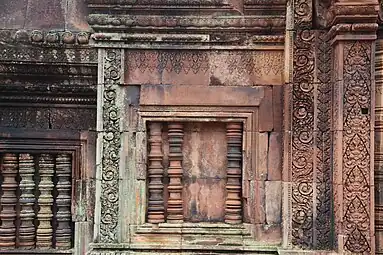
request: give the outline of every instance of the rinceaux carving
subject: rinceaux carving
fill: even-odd
[[[294,0],[294,24],[295,28],[299,28],[302,29],[307,28],[311,28],[312,26],[312,22],[313,4],[312,0]]]
[[[315,45],[317,49],[316,58],[317,62],[316,69],[319,82],[318,85],[317,109],[318,127],[318,131],[316,137],[317,150],[316,153],[316,214],[315,221],[316,240],[314,240],[315,248],[321,250],[331,249],[332,244],[331,237],[331,220],[332,216],[331,209],[332,195],[331,190],[332,184],[331,177],[332,173],[331,168],[331,133],[330,129],[331,123],[331,78],[331,47],[326,31],[318,31],[316,39],[317,43]]]
[[[312,247],[313,231],[313,172],[314,156],[313,152],[314,116],[314,89],[313,85],[314,79],[314,33],[309,30],[299,30],[297,32],[294,44],[294,62],[293,87],[292,98],[293,102],[292,117],[292,181],[292,243],[303,248],[308,248]]]
[[[343,180],[344,186],[343,191],[344,233],[346,237],[345,242],[345,247],[349,252],[361,254],[370,254],[371,248],[370,223],[370,146],[371,115],[370,112],[372,108],[371,95],[371,42],[356,41],[358,42],[346,42],[344,48],[344,57],[343,78],[344,82],[343,103],[344,112],[343,117]]]
[[[117,242],[117,237],[118,231],[117,229],[119,213],[119,163],[120,137],[119,126],[120,110],[117,104],[117,87],[119,83],[121,75],[121,50],[115,49],[105,49],[104,64],[104,78],[103,105],[103,130],[104,134],[103,139],[102,167],[101,180],[101,207],[100,242],[105,243],[110,243]]]

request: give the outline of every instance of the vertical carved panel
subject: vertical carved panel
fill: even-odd
[[[104,66],[104,88],[103,92],[102,105],[103,138],[102,168],[101,177],[101,196],[100,200],[101,204],[100,227],[100,241],[104,243],[110,243],[117,242],[119,207],[119,196],[118,192],[119,182],[119,157],[121,143],[119,122],[120,114],[120,109],[117,103],[117,89],[120,82],[121,74],[121,59],[122,55],[121,50],[115,49],[105,49]]]
[[[163,156],[162,149],[162,136],[161,138],[162,127],[160,123],[150,123],[149,128],[149,136],[150,152],[148,156],[149,163],[148,170],[149,183],[148,186],[149,191],[148,212],[148,223],[159,223],[164,222],[165,217],[164,214],[164,209],[163,190],[164,186],[162,180],[164,171],[162,163]]]
[[[293,76],[293,88],[292,97],[293,101],[292,118],[292,161],[291,170],[292,192],[292,243],[303,248],[308,248],[312,247],[313,241],[313,179],[314,155],[313,149],[314,145],[313,139],[314,131],[314,67],[314,33],[309,30],[298,30],[294,41]]]
[[[182,191],[183,187],[182,182],[182,177],[183,173],[182,162],[183,156],[182,151],[183,137],[184,133],[183,128],[183,124],[179,123],[169,123],[168,127],[169,151],[169,166],[168,170],[169,182],[168,188],[169,192],[168,204],[167,213],[167,222],[172,223],[183,222],[183,208]]]
[[[316,67],[318,80],[317,91],[318,96],[316,103],[317,119],[316,148],[316,199],[315,236],[314,241],[315,249],[323,250],[332,248],[331,233],[331,215],[332,208],[331,201],[332,196],[331,181],[331,130],[330,132],[331,121],[330,117],[331,111],[331,48],[326,31],[318,31],[318,35],[316,38],[316,61],[317,59]]]
[[[344,233],[346,237],[345,242],[345,249],[350,252],[362,254],[370,254],[371,249],[370,222],[370,174],[371,114],[372,107],[371,102],[371,42],[346,42],[344,48],[344,62],[343,73],[344,77],[343,102],[343,167],[342,171],[343,179],[343,209]]]
[[[38,186],[40,193],[38,200],[39,205],[40,209],[37,215],[38,220],[39,224],[37,229],[36,242],[36,247],[42,249],[48,249],[52,247],[52,236],[53,232],[52,227],[52,219],[53,215],[52,211],[53,199],[52,192],[54,185],[52,180],[54,173],[54,160],[52,155],[48,154],[41,154],[38,162],[39,168],[40,182]]]
[[[383,254],[383,40],[377,40],[376,49],[376,58],[375,62],[376,64],[375,69],[376,73],[375,77],[376,81],[376,97],[375,104],[376,108],[375,111],[376,115],[375,122],[375,170],[375,174],[374,178],[375,182],[375,225],[376,247],[376,254]]]
[[[32,155],[25,153],[19,155],[19,172],[21,180],[19,185],[21,193],[20,198],[20,204],[21,208],[20,217],[19,240],[19,247],[26,249],[31,249],[35,247],[36,230],[33,222],[35,217],[34,205],[35,201],[35,183],[33,178],[35,171],[34,157]]]
[[[227,144],[228,148],[227,153],[227,182],[226,186],[227,194],[225,210],[225,222],[231,224],[238,224],[242,222],[242,212],[241,193],[242,151],[242,125],[239,123],[228,123],[226,128],[227,136]]]
[[[58,194],[56,201],[58,211],[56,215],[57,222],[56,237],[56,249],[69,249],[71,246],[71,237],[72,233],[71,228],[71,173],[72,170],[71,165],[71,155],[67,154],[58,154],[56,157],[56,174],[58,181],[56,187]]]
[[[2,189],[3,193],[1,197],[1,208],[0,217],[1,221],[0,230],[0,247],[10,249],[15,248],[16,232],[15,219],[16,221],[16,212],[15,208],[17,201],[16,191],[18,186],[16,181],[18,164],[18,159],[16,154],[9,153],[4,155],[3,160],[3,165],[2,172],[3,178]]]

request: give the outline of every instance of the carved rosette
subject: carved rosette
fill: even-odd
[[[167,223],[176,223],[183,222],[183,208],[182,191],[183,187],[182,182],[182,177],[183,173],[182,162],[183,156],[182,152],[183,136],[184,135],[183,128],[183,124],[179,123],[169,123],[168,127],[169,147],[169,166],[168,170],[169,182],[168,188],[169,192],[168,204],[167,213]]]
[[[353,253],[364,254],[371,254],[370,219],[370,205],[371,201],[370,192],[371,146],[371,111],[373,108],[371,100],[371,58],[372,42],[357,41],[355,42],[345,42],[343,52],[344,59],[343,70],[343,78],[344,82],[343,95],[343,167],[342,171],[343,187],[343,225],[345,238],[344,242],[346,250]]]
[[[41,154],[39,158],[39,170],[40,182],[38,186],[39,191],[40,195],[38,199],[38,203],[40,208],[37,215],[38,221],[38,225],[36,233],[36,247],[40,249],[47,249],[52,248],[52,238],[53,234],[52,223],[53,211],[52,213],[53,200],[52,191],[54,187],[53,181],[54,169],[54,159],[52,155],[48,154]]]
[[[149,196],[147,214],[147,218],[149,223],[163,223],[165,218],[164,213],[164,204],[163,191],[164,187],[163,182],[163,175],[164,171],[162,163],[163,158],[162,145],[162,127],[161,123],[150,123],[149,128],[149,141],[150,151],[148,157],[149,164],[148,169],[149,185],[148,183]]]
[[[101,179],[101,193],[100,242],[107,243],[117,242],[119,207],[119,179],[119,156],[121,143],[119,126],[120,110],[117,101],[117,88],[120,83],[121,73],[122,51],[117,49],[106,49],[104,59],[104,86],[102,103],[102,107],[103,137],[102,168]]]
[[[314,67],[314,33],[309,30],[297,30],[294,44],[293,72],[292,111],[292,160],[291,164],[292,192],[292,244],[304,248],[308,248],[312,247],[313,241],[313,180],[314,154],[313,148],[314,144]]]
[[[3,157],[3,165],[2,174],[4,178],[1,187],[3,193],[1,197],[1,208],[0,217],[1,221],[0,230],[0,248],[12,249],[15,248],[16,242],[16,227],[15,223],[16,217],[16,208],[17,198],[16,194],[17,186],[16,178],[18,170],[18,159],[16,154],[7,153]]]
[[[56,199],[57,211],[56,218],[57,222],[56,237],[56,249],[67,249],[71,248],[71,239],[72,235],[71,222],[71,171],[72,173],[71,155],[67,154],[58,154],[56,157],[56,174],[58,181],[56,187],[58,194]]]
[[[226,127],[227,145],[227,182],[226,186],[227,196],[225,204],[225,223],[232,224],[238,224],[242,222],[242,214],[241,191],[241,184],[242,162],[242,127],[241,123],[228,123]]]
[[[35,187],[35,183],[33,179],[35,171],[34,159],[32,155],[25,153],[19,155],[19,172],[21,180],[19,185],[21,193],[20,198],[20,204],[21,208],[20,217],[19,240],[18,244],[20,248],[27,249],[33,249],[35,246],[35,227],[33,222],[35,217],[35,212],[33,207],[35,202],[35,197],[34,193]]]

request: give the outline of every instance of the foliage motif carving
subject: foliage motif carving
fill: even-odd
[[[316,138],[317,149],[316,154],[316,220],[315,224],[316,238],[316,249],[331,249],[331,238],[330,234],[331,226],[331,184],[331,139],[330,124],[331,104],[331,86],[330,82],[331,72],[331,48],[326,32],[319,30],[317,38],[317,69],[319,82],[318,87],[317,109],[318,127]]]
[[[371,248],[370,242],[371,238],[369,233],[370,219],[370,164],[370,149],[371,109],[373,109],[371,105],[371,42],[357,42],[345,43],[344,54],[344,88],[343,105],[344,109],[343,120],[343,171],[344,229],[346,237],[345,244],[346,249],[350,252],[361,254],[370,254]]]
[[[312,246],[313,232],[313,185],[313,154],[314,114],[314,95],[313,91],[314,73],[314,32],[307,30],[298,30],[296,36],[294,46],[294,70],[293,77],[294,81],[293,85],[292,136],[292,180],[293,184],[292,189],[292,243],[303,248],[309,248]]]
[[[295,28],[310,28],[312,25],[312,0],[294,0],[294,20]]]
[[[119,159],[120,141],[119,122],[120,110],[117,104],[117,87],[119,83],[121,75],[121,50],[113,49],[105,49],[104,64],[104,73],[105,81],[103,95],[103,130],[104,134],[103,139],[103,144],[101,184],[101,188],[102,192],[101,197],[101,213],[100,236],[100,241],[104,243],[112,243],[117,242],[117,230],[119,210],[119,196],[118,191],[119,179]]]
[[[170,72],[174,72],[178,74],[182,72],[187,73],[192,72],[196,74],[201,71],[201,72],[206,73],[209,69],[209,60],[207,52],[195,51],[129,51],[127,54],[128,63],[127,67],[131,70],[138,69],[143,73],[147,70],[151,72],[158,70],[162,71],[165,70],[170,73]]]

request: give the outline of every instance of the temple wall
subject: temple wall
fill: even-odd
[[[253,0],[190,1],[186,0],[109,0],[21,1],[0,2],[0,253],[29,254],[29,249],[35,249],[42,254],[60,253],[101,255],[154,254],[380,254],[381,250],[380,194],[381,42],[378,30],[380,9],[377,1]]]

